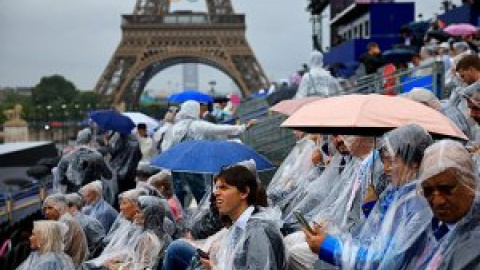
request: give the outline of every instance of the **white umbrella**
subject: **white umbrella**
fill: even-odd
[[[122,114],[128,117],[137,125],[140,123],[144,123],[147,125],[147,129],[148,131],[152,131],[156,129],[159,125],[158,121],[155,119],[149,116],[139,112],[124,112]]]

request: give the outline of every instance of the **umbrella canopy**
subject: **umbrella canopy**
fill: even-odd
[[[477,32],[478,31],[477,27],[467,23],[462,23],[458,24],[452,24],[448,26],[443,31],[453,36],[465,36],[473,34]]]
[[[431,108],[403,97],[398,97],[373,94],[369,95],[347,95],[328,98],[312,102],[303,106],[285,121],[282,126],[313,133],[336,134],[352,134],[372,136],[379,136],[390,130],[403,125],[412,123],[420,125],[436,137],[447,137],[466,140],[469,140],[456,125],[448,118],[441,113]]]
[[[135,128],[135,124],[129,117],[125,116],[118,112],[114,110],[99,110],[101,111],[96,111],[90,114],[90,118],[95,122],[96,122],[99,127],[105,130],[112,130],[124,134],[128,134]]]
[[[159,125],[158,121],[155,119],[149,116],[139,112],[124,112],[123,115],[128,117],[133,121],[135,125],[138,125],[140,123],[144,123],[147,125],[147,129],[150,131],[152,131],[156,129]]]
[[[193,140],[181,143],[175,146],[153,159],[151,165],[175,171],[202,173],[207,173],[212,174],[220,172],[222,168],[246,160],[253,159],[256,163],[257,171],[272,169],[274,165],[264,157],[259,154],[247,146],[243,144],[235,142],[220,140]]]
[[[442,30],[430,30],[432,31],[428,31],[427,34],[428,37],[433,38],[441,42],[445,42],[449,40],[449,38],[451,38],[450,34],[449,34]]]
[[[213,98],[209,95],[204,93],[193,90],[189,90],[179,93],[173,94],[168,98],[168,102],[173,103],[182,103],[191,100],[196,101],[200,103],[212,103],[214,102]]]
[[[400,31],[403,32],[409,32],[413,34],[415,38],[422,39],[424,35],[429,28],[430,26],[430,22],[422,21],[424,22],[412,22],[401,27]]]
[[[393,49],[384,51],[383,55],[386,63],[405,63],[409,62],[416,53],[415,51],[409,49],[403,48],[395,48]]]
[[[317,96],[314,96],[310,97],[302,98],[300,99],[296,99],[284,100],[271,107],[270,110],[276,112],[289,116],[291,115],[304,105],[309,103],[315,101],[322,99],[322,97]]]

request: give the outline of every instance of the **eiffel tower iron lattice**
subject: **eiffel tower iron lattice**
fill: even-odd
[[[122,38],[110,61],[98,81],[95,87],[96,92],[109,97],[114,104],[137,104],[142,93],[148,81],[161,71],[174,65],[185,63],[198,63],[208,65],[222,71],[236,83],[245,96],[263,87],[267,87],[269,83],[245,36],[246,27],[244,14],[236,14],[230,0],[206,0],[207,12],[170,12],[170,0],[137,0],[133,13],[128,15],[122,15]]]

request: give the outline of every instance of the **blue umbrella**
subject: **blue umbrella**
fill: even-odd
[[[210,95],[196,91],[192,90],[188,90],[190,91],[185,91],[180,93],[174,94],[169,97],[168,100],[169,103],[182,103],[191,100],[196,101],[202,103],[212,103],[215,101],[214,100]]]
[[[112,130],[124,134],[128,134],[135,128],[135,124],[129,117],[125,116],[118,112],[114,110],[100,110],[91,113],[89,115],[92,120],[97,123],[98,126],[104,130]]]
[[[243,144],[235,142],[220,140],[193,140],[181,143],[173,147],[152,160],[152,165],[162,168],[174,171],[198,173],[207,173],[212,174],[220,172],[222,168],[246,160],[253,159],[256,163],[257,171],[261,171],[271,169],[275,166],[272,163],[249,147]]]

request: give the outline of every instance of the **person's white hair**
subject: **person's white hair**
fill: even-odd
[[[85,185],[79,190],[79,193],[83,194],[88,191],[92,191],[96,193],[101,196],[102,196],[103,188],[102,182],[100,180],[96,180]]]
[[[81,196],[77,193],[72,193],[65,195],[65,196],[68,206],[70,206],[74,205],[75,206],[80,210],[83,208],[84,204],[84,202]]]
[[[142,195],[146,195],[146,191],[141,189],[136,189],[138,188],[134,189],[128,190],[120,194],[119,197],[121,199],[125,199],[129,200],[133,202],[137,202],[138,201],[138,197]]]
[[[62,215],[66,213],[68,209],[68,206],[66,198],[63,194],[57,193],[58,194],[54,194],[47,197],[43,203],[44,208],[45,207],[47,206],[52,207],[55,209]]]
[[[33,225],[33,231],[37,237],[39,242],[39,253],[43,254],[48,252],[59,253],[64,252],[64,238],[68,230],[67,225],[61,222],[55,221],[43,220],[35,221]]]

